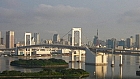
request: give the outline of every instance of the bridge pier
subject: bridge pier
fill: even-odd
[[[111,61],[112,59],[111,66],[112,67],[114,67],[115,61],[114,50],[112,48],[112,57]]]
[[[26,31],[24,38],[25,36],[25,46],[29,46],[32,45],[31,42],[31,33],[27,33]],[[24,56],[27,56],[27,52],[28,50],[29,52],[30,57],[31,55],[31,48],[28,49],[28,48],[25,48],[25,50]],[[26,53],[26,54],[25,55],[25,53]],[[27,51],[26,50],[27,49]]]
[[[74,56],[75,51],[72,51],[71,54],[71,62],[75,61],[74,60],[74,58],[75,54]]]
[[[119,66],[122,66],[122,55],[119,55],[120,59],[120,63]]]
[[[32,50],[30,47],[29,51],[29,55],[32,56],[31,51],[32,53],[31,49]]]
[[[24,56],[27,56],[26,47],[24,50]]]
[[[113,54],[112,58],[111,67],[114,67],[115,61],[115,56]]]
[[[115,63],[115,56],[113,54],[112,57],[111,67],[114,67]],[[119,64],[120,62],[119,66],[123,66],[122,61],[122,55],[120,53],[119,58]]]
[[[100,52],[96,52],[96,53],[91,51],[87,46],[86,48],[86,55],[85,64],[89,65],[102,66],[107,65],[107,58],[105,54],[106,53]]]
[[[27,56],[29,53],[29,56],[32,56],[31,51],[32,53],[32,49],[31,48],[27,49],[29,48],[25,48],[24,52],[24,56]]]
[[[78,62],[81,62],[81,50],[79,50],[79,58]]]
[[[70,62],[76,62],[77,61],[78,62],[82,62],[81,57],[81,50],[72,50],[71,53],[71,58]],[[73,57],[78,56],[78,60],[74,60],[76,59]]]

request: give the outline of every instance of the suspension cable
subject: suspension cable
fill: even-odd
[[[62,38],[70,33],[72,29],[70,31],[61,37]]]

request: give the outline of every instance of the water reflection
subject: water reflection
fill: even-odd
[[[119,74],[120,78],[121,79],[122,79],[122,66],[120,66],[120,76]]]
[[[115,75],[115,71],[113,66],[111,69],[111,79],[117,79],[115,78],[119,79],[122,79],[123,78],[122,75],[123,75],[122,70],[122,66],[120,66],[119,72],[119,76]],[[105,76],[108,78],[109,78],[109,76]]]
[[[100,78],[104,79],[107,73],[107,66],[98,66],[86,65],[85,68],[85,70],[89,72],[90,74],[90,78],[96,78],[96,79]]]
[[[114,77],[114,67],[112,67],[111,70],[111,79],[115,78]]]
[[[69,68],[82,69],[83,69],[90,73],[90,76],[87,78],[85,79],[100,79],[98,78],[103,79],[122,79],[126,78],[127,79],[127,78],[134,79],[132,78],[139,79],[140,79],[140,77],[135,74],[137,70],[139,70],[140,61],[140,57],[139,56],[135,56],[125,55],[123,57],[123,66],[119,66],[120,61],[119,60],[119,56],[116,55],[115,58],[115,63],[114,67],[109,66],[111,65],[111,55],[107,55],[109,56],[108,59],[108,65],[106,66],[99,66],[85,65],[85,59],[83,56],[82,61],[84,62],[75,62],[69,63]],[[69,56],[54,56],[50,57],[49,56],[45,57],[0,57],[0,70],[1,72],[5,70],[16,70],[24,72],[37,72],[43,69],[39,68],[26,68],[10,66],[10,62],[14,60],[23,59],[47,59],[52,58],[63,59],[67,62],[69,62],[70,58]],[[77,56],[76,60],[78,58]]]
[[[80,62],[73,62],[69,63],[69,68],[82,69],[82,63]]]

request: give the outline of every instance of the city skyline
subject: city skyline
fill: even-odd
[[[80,27],[82,28],[82,32],[88,39],[92,41],[94,36],[96,35],[96,31],[98,28],[99,32],[99,39],[105,40],[109,38],[114,38],[118,39],[127,38],[131,36],[135,36],[136,34],[140,34],[139,28],[140,24],[140,16],[139,18],[140,12],[140,1],[138,0],[129,1],[127,0],[120,1],[116,0],[108,0],[104,1],[100,0],[88,0],[90,1],[84,0],[52,0],[40,0],[42,1],[34,0],[0,0],[0,26],[2,33],[5,33],[5,31],[11,30],[15,31],[15,37],[19,39],[16,40],[22,40],[25,32],[40,33],[40,37],[44,39],[52,39],[52,35],[54,34],[58,34],[62,36],[66,34],[71,28],[76,27]]]
[[[14,42],[17,43],[23,41],[24,41],[25,36],[24,38],[25,33],[31,33],[31,36],[34,40],[35,43],[37,41],[35,40],[37,36],[38,42],[41,42],[47,40],[52,40],[53,42],[54,36],[55,35],[59,35],[59,40],[60,39],[62,39],[66,41],[70,41],[69,35],[71,35],[71,33],[64,34],[66,35],[64,37],[60,37],[61,36],[63,36],[58,33],[53,34],[51,37],[52,38],[45,38],[47,39],[40,38],[41,34],[39,33],[25,32],[21,35],[24,35],[20,37],[22,38],[18,37],[20,38],[15,37],[16,34],[15,31],[11,30],[8,31],[13,31],[14,33]],[[136,34],[132,36],[130,35],[129,37],[118,39],[114,37],[108,38],[107,38],[104,40],[100,38],[97,40],[104,41],[105,41],[109,39],[116,39],[117,41],[124,40],[126,41],[128,38],[133,38],[133,42],[136,42],[136,36],[140,34]],[[94,40],[97,36],[98,35],[94,35],[94,36],[90,41],[87,37],[86,39],[86,35],[85,37],[83,33],[82,38],[83,42],[82,40],[83,43],[87,43],[91,41],[92,41],[92,42],[96,40]],[[0,35],[3,40],[4,44],[6,44],[6,32],[9,32],[7,31],[6,30],[4,34],[1,30],[0,32]],[[23,39],[21,40],[16,40],[18,39]],[[34,35],[36,34],[39,36]]]

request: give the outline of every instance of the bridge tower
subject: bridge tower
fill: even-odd
[[[26,31],[25,36],[25,46],[30,46],[31,44],[31,33],[27,33]],[[31,56],[31,48],[25,48],[24,55],[25,56],[26,56],[28,51],[29,51],[29,55]]]
[[[79,33],[78,38],[78,46],[81,46],[81,38],[82,40],[81,36],[82,38],[81,33],[81,28],[72,28],[72,46],[75,46],[75,39],[76,35],[75,37],[75,32],[78,32]],[[81,59],[81,50],[74,50],[76,51],[72,51],[71,56],[71,60],[72,62],[75,61],[74,58],[74,56],[77,56],[75,55],[79,56],[79,60],[78,60],[80,63]]]
[[[75,34],[74,33],[78,31],[79,33],[79,37],[78,35],[79,39],[79,44],[78,42],[79,45],[77,46],[81,46],[81,28],[72,28],[72,46],[76,45],[75,44]]]

